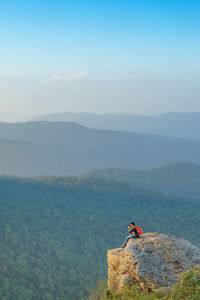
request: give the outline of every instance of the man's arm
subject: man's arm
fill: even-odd
[[[136,236],[137,234],[137,230],[134,228],[129,227],[129,233],[135,232]]]
[[[128,230],[128,232],[131,233],[133,228],[132,229],[129,225]]]

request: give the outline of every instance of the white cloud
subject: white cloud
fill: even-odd
[[[53,77],[54,80],[62,81],[69,80],[75,80],[87,75],[87,72],[85,71],[78,71],[80,72],[73,73],[69,75],[65,76],[55,75]]]

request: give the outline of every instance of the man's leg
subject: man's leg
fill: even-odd
[[[134,238],[135,238],[133,235],[131,236],[126,237],[126,239],[123,245],[121,246],[122,248],[126,247],[126,245],[129,240],[129,239]]]

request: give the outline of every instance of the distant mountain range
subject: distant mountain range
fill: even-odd
[[[75,122],[81,125],[93,128],[109,130],[117,130],[130,132],[145,133],[149,133],[153,134],[169,136],[186,138],[195,139],[200,139],[200,113],[170,113],[161,115],[149,116],[140,115],[122,114],[105,114],[103,115],[91,113],[77,113],[65,112],[63,113],[58,113],[50,115],[46,115],[38,116],[32,119],[32,121],[36,121],[40,120],[49,121]]]
[[[125,132],[102,130],[87,128],[77,124],[68,122],[52,122],[38,121],[40,122],[16,123],[0,123],[0,174],[6,174],[28,176],[45,173],[50,174],[62,175],[67,174],[80,174],[95,168],[151,168],[165,163],[182,162],[191,162],[196,164],[200,164],[200,140],[189,140],[177,138],[159,136],[148,134],[129,133]]]
[[[174,194],[182,196],[190,196],[199,198],[200,192],[200,165],[195,165],[191,163],[174,163],[170,164],[166,164],[155,168],[141,170],[129,169],[96,169],[89,172],[84,175],[86,176],[115,179],[114,180],[133,184],[139,187],[145,188],[149,190],[161,191],[163,193],[170,194]]]

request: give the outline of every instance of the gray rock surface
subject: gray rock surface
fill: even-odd
[[[125,283],[135,282],[139,284],[142,289],[149,289],[151,290],[170,286],[177,281],[181,273],[194,267],[195,265],[200,264],[200,249],[188,241],[187,240],[164,234],[156,233],[147,233],[142,235],[142,237],[138,239],[131,239],[125,249],[114,249],[108,251],[108,288],[114,290],[119,290],[123,287]]]

